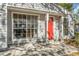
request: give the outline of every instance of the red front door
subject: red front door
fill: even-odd
[[[54,38],[54,22],[53,17],[50,17],[48,23],[48,38],[49,40],[53,40]]]

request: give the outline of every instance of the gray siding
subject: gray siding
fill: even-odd
[[[7,46],[7,23],[6,22],[7,20],[6,17],[7,19],[6,14],[7,14],[6,11],[6,7],[4,7],[4,10],[1,6],[0,8],[0,49],[8,47]]]
[[[11,12],[12,11],[8,10],[7,21],[7,40],[8,44],[11,44],[12,42],[12,23]]]

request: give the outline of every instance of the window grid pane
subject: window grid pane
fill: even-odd
[[[37,16],[28,15],[20,14],[13,14],[14,19],[13,22],[13,26],[14,38],[19,38],[17,39],[24,38],[32,38],[37,36]]]

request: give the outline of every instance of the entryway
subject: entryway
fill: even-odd
[[[48,22],[48,39],[52,44],[56,44],[60,42],[61,36],[62,35],[61,32],[61,26],[60,21],[61,23],[60,17],[54,16],[50,16]]]

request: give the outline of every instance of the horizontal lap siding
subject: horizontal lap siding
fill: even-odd
[[[45,38],[45,29],[46,31],[45,26],[45,15],[40,15],[38,22],[38,39],[42,40],[41,41],[45,40],[46,36]]]
[[[1,9],[0,12],[0,49],[5,48],[7,48],[7,22],[6,24],[7,20],[6,17],[7,19],[6,15],[6,13],[7,15],[6,10]],[[5,6],[5,8],[6,8],[6,7]]]

